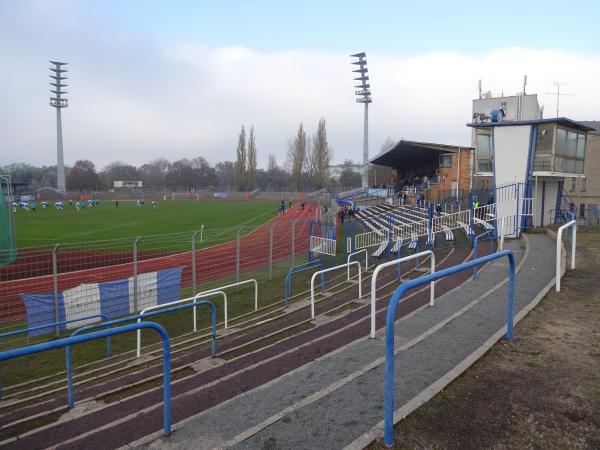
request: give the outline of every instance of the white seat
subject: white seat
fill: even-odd
[[[388,245],[388,242],[384,242],[373,252],[372,256],[377,257],[378,257],[384,252]]]
[[[442,228],[445,234],[445,237],[447,241],[452,241],[454,240],[454,236],[452,230],[447,226],[443,225]]]
[[[462,227],[467,235],[468,236],[472,236],[475,234],[471,226],[463,222],[459,221],[457,221],[457,224]]]
[[[476,217],[474,218],[474,222],[479,224],[483,225],[486,230],[489,230],[495,228],[488,222],[486,222],[486,221]]]

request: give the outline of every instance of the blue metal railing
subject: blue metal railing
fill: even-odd
[[[0,334],[0,338],[23,334],[39,330],[46,328],[54,328],[71,323],[98,318],[102,318],[105,322],[108,318],[105,314],[97,314],[94,315],[68,320],[30,327],[26,329],[17,330]],[[107,336],[107,355],[108,357],[112,356],[110,336]],[[3,394],[2,384],[0,378],[0,399],[2,398]]]
[[[477,259],[477,254],[478,244],[478,240],[488,235],[492,235],[489,239],[490,245],[490,254],[493,253],[493,240],[495,237],[494,233],[495,229],[490,229],[476,236],[473,241],[473,260]],[[473,279],[477,279],[477,266],[473,266]]]
[[[439,271],[401,284],[394,292],[390,301],[387,313],[386,324],[385,374],[384,403],[384,446],[392,447],[394,439],[393,422],[394,402],[394,375],[395,331],[394,327],[397,307],[406,292],[412,289],[471,268],[500,258],[507,257],[509,261],[508,311],[507,316],[507,332],[506,337],[508,341],[512,341],[513,331],[514,297],[515,283],[515,261],[511,250],[504,250]]]
[[[154,322],[140,322],[98,331],[83,335],[69,337],[1,352],[0,353],[0,361],[42,352],[78,344],[114,335],[137,330],[142,328],[153,329],[161,335],[163,347],[163,433],[167,436],[171,434],[171,397],[170,374],[170,345],[168,333],[163,326]]]
[[[288,306],[289,298],[291,294],[291,279],[292,275],[301,272],[317,268],[324,269],[324,263],[320,260],[309,261],[309,262],[292,267],[288,272],[285,278],[284,285],[285,298],[284,307],[287,308]],[[324,287],[324,274],[321,274],[321,289],[325,288]]]
[[[405,243],[401,244],[397,251],[397,258],[398,260],[401,256],[401,252],[402,248],[407,247],[415,241],[408,241]],[[400,279],[401,275],[401,268],[400,263],[398,263],[397,268],[397,278]],[[415,253],[420,253],[419,250],[419,241],[417,238],[416,241]],[[419,265],[421,260],[417,256],[415,264],[415,267]]]
[[[85,326],[74,331],[70,337],[74,337],[86,331],[97,328],[115,325],[131,321],[155,316],[169,312],[196,307],[206,304],[210,306],[212,312],[211,316],[212,326],[212,356],[217,357],[216,317],[217,315],[216,306],[211,301],[202,301],[158,310],[101,323]],[[72,361],[71,346],[66,344],[66,360],[68,405],[71,409],[74,405],[74,393],[72,367]]]
[[[43,325],[39,325],[25,329],[16,330],[0,334],[0,338],[8,337],[11,336],[28,333],[34,331],[40,330],[46,328],[55,328],[55,327],[81,321],[88,320],[96,318],[100,318],[104,320],[108,320],[108,317],[104,314],[97,314],[95,315],[87,316],[85,317],[62,321],[49,323]]]

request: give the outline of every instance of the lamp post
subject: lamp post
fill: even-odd
[[[53,74],[50,75],[51,80],[50,85],[53,86],[50,91],[54,96],[50,98],[49,104],[56,109],[57,131],[57,191],[65,193],[65,175],[64,166],[63,147],[62,132],[61,109],[68,106],[68,99],[61,97],[68,93],[62,89],[68,86],[62,82],[68,78],[62,75],[67,72],[67,68],[63,68],[67,63],[55,61],[48,61],[55,66],[49,69]]]
[[[359,74],[359,76],[353,80],[361,82],[355,89],[356,102],[364,104],[364,119],[363,142],[363,157],[362,180],[362,187],[364,188],[368,187],[368,163],[369,159],[368,142],[368,105],[372,102],[371,95],[366,56],[366,52],[356,53],[350,56],[357,59],[351,63],[360,67],[352,72]]]

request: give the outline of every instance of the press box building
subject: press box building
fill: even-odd
[[[505,120],[502,109],[491,111],[489,116],[466,125],[473,129],[473,145],[475,149],[473,159],[474,184],[485,184],[496,187],[521,182],[523,186],[517,196],[519,205],[517,209],[519,214],[526,216],[529,212],[524,210],[531,207],[533,211],[532,226],[543,226],[554,220],[557,209],[565,209],[563,194],[565,184],[574,178],[581,178],[584,173],[587,133],[594,129],[586,125],[563,117],[548,119],[514,120]],[[514,207],[497,200],[499,217],[516,213]],[[527,199],[535,199],[527,205]]]

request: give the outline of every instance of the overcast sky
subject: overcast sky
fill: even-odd
[[[237,136],[242,124],[255,126],[260,167],[264,167],[272,151],[283,164],[288,141],[301,121],[311,133],[323,115],[336,162],[362,159],[362,105],[355,103],[349,54],[366,50],[374,102],[370,108],[370,155],[377,153],[386,137],[468,145],[472,98],[477,96],[477,80],[482,79],[484,90],[509,95],[521,90],[523,74],[528,74],[528,93],[537,93],[547,118],[555,115],[554,81],[569,82],[562,90],[576,95],[561,97],[561,115],[578,120],[600,120],[600,41],[597,22],[600,12],[598,2],[492,2],[398,2],[275,2],[126,1],[0,0],[0,71],[2,75],[0,166],[11,163],[56,164],[55,110],[48,105],[49,59],[69,62],[69,108],[63,110],[65,163],[71,164],[78,159],[92,159],[99,168],[116,159],[136,165],[163,156],[171,160],[203,156],[212,163],[234,159]]]

